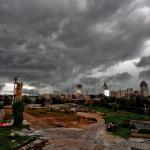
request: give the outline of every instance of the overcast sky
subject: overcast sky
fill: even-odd
[[[84,84],[86,90],[99,90],[105,81],[106,81],[111,89],[127,88],[128,87],[138,88],[140,81],[145,80],[150,84],[150,0],[0,0],[0,83],[11,83],[16,75],[18,77],[26,84],[44,90],[42,91],[56,89],[64,90],[78,83]]]

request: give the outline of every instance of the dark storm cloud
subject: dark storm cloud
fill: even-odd
[[[23,94],[27,95],[25,94],[33,95],[37,95],[38,93],[39,92],[35,89],[23,89]]]
[[[4,88],[5,84],[0,84],[0,90],[2,90]]]
[[[97,94],[103,91],[103,87],[104,83],[108,83],[107,84],[110,90],[119,89],[126,83],[124,82],[129,82],[133,77],[132,75],[127,72],[122,72],[124,73],[119,73],[109,76],[93,77],[84,77],[80,78],[80,83],[83,84],[84,89],[86,93],[90,94],[93,93]],[[124,86],[123,88],[125,88]]]
[[[132,79],[134,77],[132,75],[127,72],[123,72],[125,73],[120,73],[110,76],[105,79],[106,82],[111,82],[113,83],[118,82],[116,83],[120,82],[124,82],[123,83],[128,81]]]
[[[141,72],[140,73],[139,77],[143,80],[150,80],[150,69],[146,70],[145,70]]]
[[[142,57],[140,61],[135,65],[138,67],[145,67],[150,66],[150,56],[146,56],[148,57]]]
[[[97,77],[93,78],[95,77],[84,77],[80,78],[80,82],[88,85],[96,84],[98,82],[104,82],[102,83],[107,82],[113,82],[111,83],[116,82],[125,82],[131,80],[133,77],[130,73],[126,72],[122,72],[124,73],[119,73],[109,76],[104,76],[95,78]]]
[[[105,77],[103,83],[105,82],[105,84],[106,82],[110,90],[119,89],[123,89],[128,87],[126,86],[128,86],[130,81],[134,78],[133,77],[130,73],[126,72],[122,72],[124,73],[119,73]],[[127,84],[125,83],[129,83],[128,84]]]
[[[100,79],[96,78],[93,77],[94,78],[90,77],[84,77],[80,79],[80,82],[84,84],[88,85],[92,86],[90,85],[95,85],[98,81]]]
[[[63,86],[69,82],[74,82],[71,80],[76,80],[80,74],[84,74],[94,68],[110,66],[118,62],[134,58],[140,54],[142,43],[149,38],[150,34],[149,26],[150,26],[148,11],[149,13],[150,3],[148,0],[143,0],[142,2],[133,0],[78,0],[33,0],[0,0],[0,78],[13,78],[13,76],[19,76],[26,82],[36,85],[40,84],[47,86],[49,85],[54,86]],[[120,77],[120,80],[126,76],[130,78],[128,74]],[[115,76],[111,79],[115,80]]]

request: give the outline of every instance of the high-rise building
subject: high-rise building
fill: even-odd
[[[111,97],[113,97],[118,98],[119,96],[118,92],[119,93],[118,91],[111,91],[110,93]]]
[[[140,85],[141,93],[141,95],[146,97],[149,96],[149,92],[148,85],[145,81],[142,81]]]
[[[105,82],[103,86],[104,94],[105,96],[109,97],[110,96],[110,92],[108,87],[106,83]]]
[[[111,96],[117,98],[121,98],[126,96],[126,90],[123,90],[121,89],[117,91],[111,91]]]
[[[126,91],[125,90],[121,90],[121,88],[118,92],[119,94],[119,98],[127,96],[126,95]]]
[[[135,90],[134,92],[134,96],[140,96],[141,94],[140,90]]]
[[[125,95],[125,96],[129,97],[133,95],[134,93],[133,89],[132,88],[128,88],[127,90],[126,88]]]
[[[83,88],[82,84],[77,84],[76,87],[75,94],[79,96],[82,95],[83,95]]]

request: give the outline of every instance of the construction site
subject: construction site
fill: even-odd
[[[122,137],[117,135],[123,135],[126,130],[130,132],[128,128],[118,129],[113,129],[123,133],[114,135],[113,132],[108,132],[108,126],[106,116],[108,117],[112,115],[118,116],[122,112],[124,117],[126,112],[120,111],[111,111],[107,109],[107,112],[105,113],[101,110],[90,109],[87,105],[81,104],[83,101],[83,97],[82,86],[80,85],[77,86],[77,99],[70,100],[63,103],[57,100],[58,97],[56,96],[52,98],[46,95],[44,97],[40,97],[43,103],[43,99],[45,103],[39,104],[34,103],[26,104],[22,97],[23,82],[18,82],[16,78],[14,81],[14,94],[12,98],[12,106],[5,106],[2,110],[1,115],[5,121],[10,123],[4,124],[3,122],[2,126],[8,126],[13,127],[14,123],[14,119],[13,115],[14,111],[13,104],[20,102],[24,102],[23,115],[23,121],[21,129],[18,130],[11,128],[10,133],[7,137],[0,137],[0,142],[2,143],[4,139],[7,140],[8,137],[13,139],[13,138],[18,137],[22,138],[26,137],[28,138],[27,142],[23,142],[18,145],[15,149],[22,150],[26,150],[30,149],[37,150],[132,150],[136,149],[141,150],[150,150],[149,145],[150,145],[149,138],[149,134],[139,134],[137,130],[132,130],[133,134],[126,137]],[[140,131],[140,122],[138,121],[131,120],[132,125],[136,124]],[[51,100],[55,98],[58,103],[54,105]],[[143,116],[143,119],[148,119],[149,121],[149,116]],[[113,125],[113,123],[109,121],[109,125]],[[145,127],[149,128],[146,123]],[[17,142],[15,138],[15,140],[10,141]]]

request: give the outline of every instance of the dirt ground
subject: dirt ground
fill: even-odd
[[[34,132],[38,132],[39,135],[40,133],[41,138],[48,140],[48,142],[43,148],[43,150],[130,150],[131,145],[134,145],[138,143],[131,140],[133,140],[134,139],[128,140],[124,139],[112,135],[106,131],[106,127],[102,114],[98,113],[82,113],[76,114],[82,117],[88,118],[89,117],[95,118],[98,122],[92,123],[86,120],[79,120],[77,116],[72,114],[56,113],[46,113],[42,110],[37,111],[35,110],[30,110],[32,111],[28,111],[24,112],[24,119],[28,121],[30,125],[30,126]],[[60,127],[57,125],[63,125],[61,124],[66,125],[70,127]],[[12,112],[10,110],[6,110],[7,114]],[[148,146],[147,150],[150,150]],[[53,127],[50,126],[53,125]]]
[[[30,126],[40,133],[40,136],[48,140],[48,143],[44,146],[43,150],[94,150],[128,150],[128,146],[126,140],[123,139],[118,137],[114,137],[106,132],[106,128],[102,115],[97,113],[93,114],[89,113],[79,113],[77,114],[87,118],[89,117],[93,117],[98,120],[97,121],[96,123],[93,123],[89,125],[88,124],[81,128],[75,128],[71,127],[65,128],[61,127],[55,127],[51,128],[47,120],[45,119],[49,118],[48,119],[53,116],[54,118],[55,119],[59,121],[61,115],[62,119],[64,119],[63,117],[67,118],[67,115],[62,116],[64,115],[57,114],[57,118],[55,113],[44,115],[43,113],[42,115],[37,117],[36,115],[34,116],[26,112],[24,114],[25,119],[30,123]],[[74,117],[70,119],[70,120],[74,119]]]
[[[6,108],[8,109],[3,109],[5,110],[5,114],[12,114],[12,109],[10,108],[11,109]]]
[[[88,119],[79,119],[79,117],[75,114],[71,113],[57,112],[47,112],[43,109],[29,109],[25,111],[24,116],[25,120],[27,120],[32,123],[31,124],[32,127],[35,128],[39,129],[45,127],[45,126],[50,127],[61,127],[74,128],[78,128],[83,127],[87,125],[89,125],[95,122],[95,121]],[[43,124],[40,124],[41,123]]]

